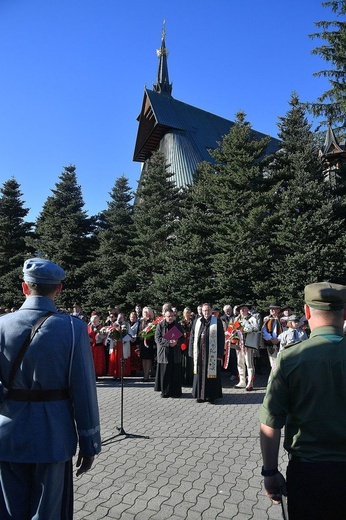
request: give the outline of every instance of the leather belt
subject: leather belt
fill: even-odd
[[[53,401],[69,399],[70,395],[69,388],[65,389],[38,390],[22,389],[10,389],[5,397],[10,400],[17,401],[38,402]]]
[[[288,455],[289,461],[292,461],[306,463],[311,463],[315,462],[308,459],[291,454]]]

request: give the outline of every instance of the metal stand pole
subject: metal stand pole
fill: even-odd
[[[121,400],[120,407],[121,405],[120,412],[120,427],[117,427],[117,428],[119,432],[118,434],[103,442],[102,444],[104,444],[113,439],[120,436],[124,436],[126,438],[140,438],[149,439],[149,437],[147,436],[140,435],[128,433],[125,430],[123,426],[124,410],[124,370],[125,360],[123,354],[123,344],[122,342],[122,346],[121,369]]]

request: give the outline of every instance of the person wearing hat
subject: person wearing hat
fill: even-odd
[[[239,389],[244,388],[248,391],[254,390],[253,389],[255,375],[254,356],[255,348],[251,347],[247,339],[249,333],[256,333],[260,331],[259,314],[250,314],[250,310],[252,306],[250,303],[242,303],[237,306],[240,314],[239,319],[243,333],[243,339],[236,349],[237,361],[237,365],[239,376],[239,383],[233,387]],[[247,380],[246,377],[246,371],[247,373]]]
[[[291,307],[290,306],[286,306],[281,308],[280,316],[280,320],[284,331],[287,329],[287,321],[289,316],[293,314],[293,311]]]
[[[115,316],[117,319],[119,312],[119,308],[115,306],[109,305],[107,309],[108,315],[105,321],[106,325],[111,325],[112,321],[112,318]]]
[[[262,331],[262,335],[265,346],[267,347],[267,351],[271,370],[275,369],[277,355],[279,351],[279,346],[280,342],[278,336],[283,332],[283,328],[280,320],[279,315],[281,307],[278,302],[272,302],[269,306],[269,315],[264,318],[263,322]],[[270,374],[269,380],[271,376]]]
[[[74,303],[72,311],[72,315],[87,322],[87,317],[83,311],[79,303]]]
[[[327,282],[319,282],[305,286],[305,314],[309,322],[311,333],[309,339],[282,351],[261,407],[259,416],[261,424],[261,448],[263,460],[262,474],[265,478],[264,485],[267,496],[277,503],[280,499],[281,490],[285,485],[285,479],[278,469],[278,456],[281,434],[281,430],[285,425],[284,448],[288,453],[289,459],[286,476],[288,511],[290,520],[318,520],[345,518],[346,506],[346,416],[345,412],[346,400],[346,339],[343,333],[343,324],[346,317],[346,286]]]
[[[293,314],[287,317],[285,330],[277,337],[280,341],[280,348],[279,352],[286,348],[305,340],[309,338],[306,333],[299,325],[301,321],[297,315]]]
[[[22,289],[26,299],[18,311],[0,318],[0,380],[2,392],[0,402],[0,519],[14,519],[41,518],[45,520],[62,519],[73,519],[73,508],[72,458],[79,444],[77,476],[92,468],[94,457],[101,449],[99,417],[93,365],[87,332],[86,323],[67,314],[58,312],[53,300],[61,293],[65,272],[60,266],[46,259],[32,258],[24,262]]]

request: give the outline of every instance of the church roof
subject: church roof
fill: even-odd
[[[337,138],[336,137],[334,132],[330,125],[328,125],[328,129],[327,130],[324,144],[320,151],[320,155],[323,157],[335,155],[344,153],[345,151],[345,143],[339,143]]]
[[[150,156],[154,150],[159,149],[164,153],[171,170],[174,174],[176,185],[180,187],[193,182],[192,178],[199,163],[203,161],[214,162],[208,151],[210,149],[215,149],[224,136],[228,134],[234,122],[175,99],[171,96],[162,95],[152,90],[145,89],[142,111],[139,117],[139,126],[133,161],[145,162]],[[278,149],[280,141],[272,138],[267,149],[268,154],[272,153]],[[266,135],[254,130],[255,136],[259,139]]]
[[[134,160],[144,162],[153,150],[158,146],[160,141],[167,132],[177,131],[185,134],[187,139],[198,149],[201,160],[211,160],[210,156],[207,151],[207,148],[215,148],[217,140],[220,140],[222,135],[228,134],[233,123],[224,118],[218,116],[177,100],[172,97],[164,96],[149,89],[145,89],[143,105],[147,105],[147,109],[142,112],[139,118],[139,125],[138,136],[135,149]],[[151,128],[143,142],[139,139],[142,133],[148,125],[148,120],[152,120]],[[145,117],[146,121],[142,121]]]
[[[167,62],[167,51],[165,45],[165,28],[162,33],[161,49],[158,51],[159,63],[157,78],[152,90],[145,88],[141,112],[138,118],[139,124],[133,160],[144,163],[154,151],[159,149],[164,153],[169,169],[174,175],[174,180],[179,188],[193,183],[193,176],[199,163],[203,161],[214,162],[207,149],[215,149],[222,140],[223,136],[227,135],[235,122],[231,121],[173,98],[171,94],[172,86],[169,82]],[[268,155],[278,149],[280,142],[272,137],[267,150]],[[264,133],[253,131],[258,140],[266,135]]]

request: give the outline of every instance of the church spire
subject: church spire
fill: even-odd
[[[328,127],[325,140],[324,145],[321,151],[321,155],[326,156],[330,154],[341,152],[343,152],[343,150],[341,149],[337,139],[333,130],[332,129],[330,124],[329,123]]]
[[[159,59],[159,63],[156,83],[153,86],[153,91],[171,96],[172,88],[172,84],[169,83],[168,67],[167,62],[168,52],[166,48],[165,41],[166,32],[165,25],[165,19],[163,23],[161,43],[161,48],[157,51],[157,55]]]

